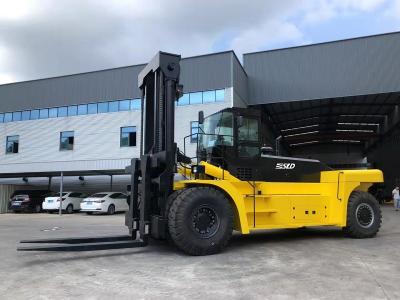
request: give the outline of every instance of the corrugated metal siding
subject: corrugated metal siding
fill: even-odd
[[[201,56],[188,58],[183,59],[181,63],[181,82],[184,86],[184,92],[218,89],[224,88],[232,86],[231,71],[231,52],[224,52],[215,54]]]
[[[137,85],[137,78],[144,65],[138,65],[114,69],[46,79],[4,85],[0,85],[0,112],[13,111],[36,108],[52,107],[101,101],[141,97]],[[215,54],[183,59],[181,63],[181,82],[184,86],[184,91],[187,92],[225,88],[232,86],[230,60],[231,52],[224,52]]]
[[[247,75],[243,68],[241,64],[238,60],[236,56],[232,52],[232,73],[233,83],[232,85],[234,89],[234,93],[235,93],[237,97],[239,97],[238,101],[247,104],[248,100],[248,80]],[[234,106],[236,106],[235,104],[234,102]]]
[[[132,66],[123,68],[80,74],[26,82],[4,85],[0,85],[0,112],[11,111],[26,109],[50,107],[93,102],[105,100],[133,98],[139,97],[139,91],[137,87],[137,75],[144,66]]]
[[[400,49],[400,33],[388,34],[308,46],[248,54],[244,55],[244,66],[249,78],[249,100],[251,104],[260,104],[274,102],[328,98],[389,92],[400,90],[400,61],[399,57]]]
[[[17,186],[9,185],[0,185],[0,213],[6,213],[8,210],[8,204],[11,194],[15,191],[16,187]]]
[[[128,111],[100,114],[47,119],[4,123],[0,123],[0,173],[38,172],[86,170],[109,170],[124,169],[129,163],[130,159],[139,156],[140,148],[140,111]],[[225,102],[218,102],[205,104],[181,106],[176,107],[176,123],[175,130],[176,140],[183,149],[183,137],[190,134],[190,121],[198,121],[198,110],[203,110],[208,115],[231,105],[229,88],[225,90]],[[137,126],[137,147],[120,147],[120,128],[126,126]],[[61,131],[74,131],[74,151],[59,151],[59,140]],[[19,154],[5,154],[5,146],[6,136],[19,135]],[[188,155],[195,156],[195,147],[188,146]]]

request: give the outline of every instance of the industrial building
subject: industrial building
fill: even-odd
[[[357,168],[376,167],[384,170],[387,187],[400,183],[400,163],[397,157],[400,149],[400,96],[400,59],[400,33],[392,33],[310,45],[244,54],[242,64],[233,51],[183,58],[181,64],[181,82],[184,86],[184,94],[176,106],[176,139],[179,148],[191,156],[195,155],[196,137],[189,135],[197,132],[198,111],[203,110],[206,116],[227,107],[256,107],[268,113],[271,131],[271,145],[285,155],[319,159],[334,168]],[[122,174],[130,159],[139,155],[140,129],[140,96],[137,84],[137,76],[144,64],[118,68],[65,76],[0,85],[0,139],[4,148],[0,152],[0,184],[11,186],[48,186],[55,191],[58,187],[61,171],[65,177],[65,188],[92,191],[114,189],[124,190],[128,178]]]

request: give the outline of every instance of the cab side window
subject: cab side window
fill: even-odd
[[[254,118],[241,117],[240,121],[238,125],[238,153],[240,157],[254,157],[260,155],[259,131],[259,127],[258,120]]]
[[[258,120],[256,119],[246,118],[242,118],[242,123],[240,127],[239,125],[238,132],[238,137],[240,141],[253,141],[258,142],[259,138],[258,125]]]

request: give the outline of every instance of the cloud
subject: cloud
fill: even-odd
[[[0,49],[0,83],[12,80],[26,80],[122,66],[147,62],[159,50],[181,53],[185,57],[222,50],[234,49],[240,58],[241,53],[288,45],[302,44],[313,39],[304,36],[301,27],[302,22],[313,22],[313,24],[334,18],[337,14],[355,11],[372,11],[380,7],[385,0],[284,0],[276,1],[254,0],[204,0],[200,1],[158,0],[121,0],[117,1],[101,0],[0,0]]]
[[[332,19],[336,17],[341,14],[350,14],[360,12],[371,12],[379,8],[385,4],[388,0],[328,0],[318,0],[316,1],[311,1],[307,3],[307,12],[305,13],[304,20],[307,23],[315,23],[327,21]]]
[[[385,16],[388,17],[392,18],[396,20],[400,20],[400,0],[394,0],[389,6],[385,12]]]
[[[208,0],[199,1],[125,0],[116,1],[100,0],[58,0],[0,1],[0,45],[6,48],[8,54],[6,58],[0,56],[0,73],[3,78],[12,78],[23,80],[81,72],[146,62],[159,50],[175,52],[187,56],[214,52],[215,44],[229,31],[234,32],[234,40],[227,43],[225,47],[233,47],[240,52],[256,50],[263,45],[269,45],[276,41],[290,40],[299,36],[298,29],[287,19],[297,12],[302,2],[294,0],[270,1],[256,0],[252,1]]]
[[[298,44],[303,42],[303,35],[299,29],[293,24],[289,22],[281,22],[273,20],[260,25],[260,26],[251,28],[242,32],[232,40],[232,47],[236,52],[240,53],[251,52],[269,48],[284,41],[297,41]]]

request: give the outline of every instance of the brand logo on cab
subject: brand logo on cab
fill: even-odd
[[[291,170],[295,168],[295,163],[277,163],[276,166],[275,170],[276,169],[284,169]]]

